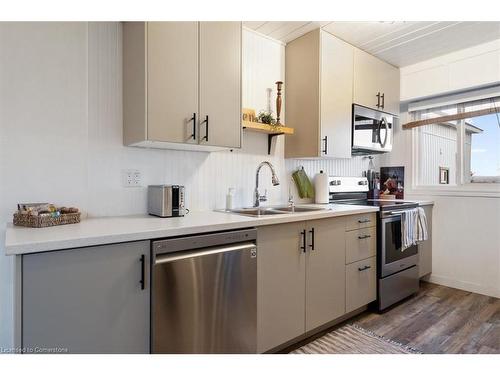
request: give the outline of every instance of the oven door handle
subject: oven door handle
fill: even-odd
[[[394,211],[384,212],[384,217],[391,216],[400,215],[405,212],[409,212],[409,210],[400,210],[398,211]],[[385,216],[386,215],[388,216]]]

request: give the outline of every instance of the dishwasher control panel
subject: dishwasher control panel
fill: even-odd
[[[210,247],[242,242],[256,241],[257,237],[257,230],[254,228],[248,229],[211,233],[188,236],[155,241],[152,244],[153,254],[159,254],[179,251],[200,249]]]

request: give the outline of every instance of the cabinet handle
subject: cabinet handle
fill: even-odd
[[[303,246],[299,247],[303,250],[304,254],[306,251],[306,230],[304,229],[305,230],[301,231]]]
[[[362,219],[358,220],[358,223],[363,224],[363,223],[367,223],[371,221],[370,219]]]
[[[328,143],[327,140],[327,136],[325,136],[322,140],[324,143],[324,150],[322,151],[326,156],[327,152]]]
[[[311,244],[308,246],[312,249],[310,250],[315,250],[314,245],[315,238],[315,234],[314,227],[308,232],[311,233]]]
[[[360,272],[371,268],[371,266],[367,266],[369,265],[362,267],[358,267],[358,271],[360,271]]]
[[[141,290],[144,290],[145,288],[145,256],[144,254],[140,256],[141,270],[141,278],[140,280]]]
[[[206,115],[205,119],[201,124],[201,125],[205,123],[206,125],[206,134],[202,139],[202,140],[206,140],[208,143],[209,137],[209,122],[208,115]]]
[[[381,108],[384,109],[385,105],[385,94],[384,92],[381,96],[382,101]]]
[[[376,107],[379,108],[380,108],[380,103],[381,95],[379,91],[376,96],[377,98],[377,103]]]
[[[362,235],[357,237],[359,238],[358,239],[362,240],[360,239],[366,239],[371,237],[371,235]]]
[[[193,123],[193,128],[191,136],[191,139],[192,137],[195,141],[196,139],[196,113],[193,113],[193,117],[188,121],[192,121]]]

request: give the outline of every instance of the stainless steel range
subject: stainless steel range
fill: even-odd
[[[419,207],[417,203],[404,201],[375,199],[368,199],[368,182],[366,177],[334,177],[329,177],[330,203],[370,206],[378,206],[380,210],[377,214],[377,304],[378,310],[383,310],[395,303],[417,292],[419,288],[418,265],[418,246],[414,245],[402,250],[401,216],[403,212]]]

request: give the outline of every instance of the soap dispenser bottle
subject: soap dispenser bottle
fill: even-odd
[[[229,188],[226,197],[226,210],[228,211],[232,209],[233,209],[234,199],[234,193],[235,189],[233,188]]]

